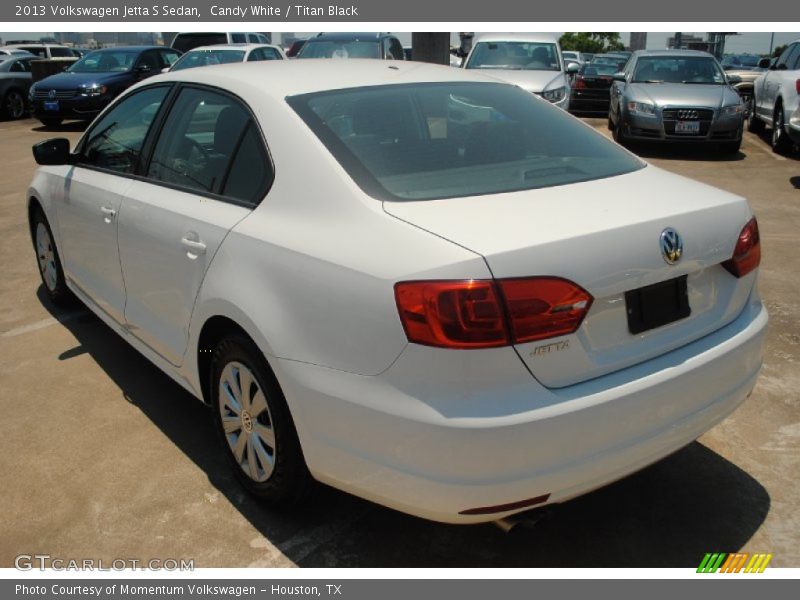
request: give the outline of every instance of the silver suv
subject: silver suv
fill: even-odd
[[[766,72],[756,79],[754,86],[754,115],[750,122],[750,130],[758,132],[764,129],[765,124],[772,128],[771,143],[773,150],[778,153],[788,153],[794,144],[800,144],[800,121],[797,117],[800,107],[798,100],[800,93],[800,40],[796,40],[788,46]],[[768,64],[770,59],[764,59]]]

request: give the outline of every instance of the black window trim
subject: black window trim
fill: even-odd
[[[137,88],[134,94],[128,94],[113,102],[96,118],[92,126],[81,139],[74,152],[75,166],[103,173],[147,183],[232,204],[253,210],[260,205],[272,189],[276,175],[275,164],[263,131],[259,122],[249,105],[239,96],[225,89],[210,85],[187,82],[161,82]],[[236,144],[222,179],[221,191],[233,166],[234,159],[250,125],[254,126],[271,168],[271,175],[265,183],[263,192],[259,193],[257,202],[251,202],[182,185],[165,182],[146,176],[155,148],[156,142],[162,132],[164,125],[181,90],[188,88],[203,89],[227,96],[238,102],[248,115],[248,123]],[[102,116],[123,100],[139,93],[157,87],[170,87],[145,137],[136,167],[133,173],[122,173],[109,169],[87,164],[80,161],[81,153],[86,142]]]

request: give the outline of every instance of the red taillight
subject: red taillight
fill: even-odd
[[[800,79],[797,79],[796,82],[796,91],[799,95],[800,93]]]
[[[573,88],[578,89],[583,89],[587,87],[585,82],[583,76],[579,75],[575,77]]]
[[[424,281],[402,282],[395,285],[395,293],[400,317],[409,340],[416,343],[433,346],[465,349],[495,347],[527,342],[572,333],[578,328],[591,304],[592,298],[584,289],[564,279],[547,277],[516,279],[448,281]]]
[[[732,258],[722,263],[722,266],[732,274],[738,278],[745,276],[759,266],[761,257],[760,238],[757,221],[755,216],[745,225],[740,234],[737,241]]]
[[[573,333],[580,325],[592,302],[592,296],[580,287],[566,279],[547,277],[535,277],[531,278],[498,280],[505,301],[513,336],[514,343],[523,343]]]

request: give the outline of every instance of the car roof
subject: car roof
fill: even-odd
[[[634,57],[649,56],[691,56],[714,57],[709,53],[704,51],[684,49],[667,49],[663,50],[640,50],[633,53]]]
[[[276,48],[275,45],[262,43],[233,43],[229,44],[218,44],[202,46],[194,48],[186,52],[220,50],[240,50],[245,51],[265,47]]]
[[[140,52],[148,50],[170,50],[174,51],[174,49],[164,46],[142,45],[132,45],[130,46],[120,46],[108,47],[91,51],[94,52],[102,52],[125,51],[135,51]]]
[[[447,82],[464,81],[499,83],[499,80],[473,70],[457,69],[447,66],[411,61],[378,61],[371,59],[351,59],[344,61],[335,61],[335,66],[329,59],[308,59],[300,61],[266,61],[227,64],[225,68],[189,69],[174,71],[149,78],[146,82],[169,81],[194,82],[222,88],[235,93],[239,90],[247,90],[261,96],[267,95],[282,99],[288,96],[332,90],[371,86],[429,82]]]
[[[554,43],[558,41],[554,34],[542,33],[489,33],[478,36],[474,43],[483,42],[543,42]]]
[[[321,41],[332,40],[360,40],[367,41],[371,39],[379,40],[385,37],[393,37],[391,33],[385,32],[322,32],[305,41],[313,41],[317,40]]]
[[[13,42],[5,45],[5,47],[9,48],[28,47],[38,47],[36,48],[45,47],[70,48],[64,45],[55,43],[23,42]]]

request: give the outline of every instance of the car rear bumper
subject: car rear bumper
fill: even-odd
[[[387,506],[431,520],[455,523],[487,522],[528,508],[504,509],[484,514],[463,514],[469,510],[506,505],[543,496],[541,504],[563,502],[630,474],[689,444],[728,415],[751,393],[760,368],[768,315],[759,300],[753,298],[734,322],[703,338],[657,358],[602,377],[560,389],[544,388],[529,374],[511,348],[482,351],[452,351],[410,344],[392,367],[378,377],[364,377],[302,363],[278,360],[276,372],[292,409],[309,468],[318,480]]]

